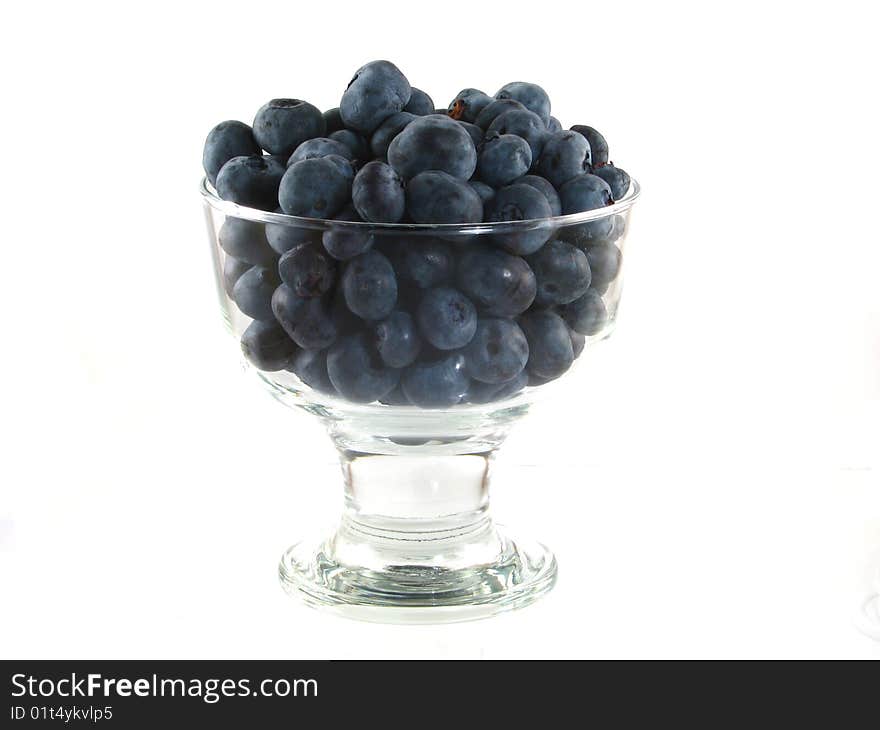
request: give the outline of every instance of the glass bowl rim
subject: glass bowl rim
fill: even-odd
[[[203,177],[200,186],[200,191],[207,204],[227,216],[265,223],[277,224],[317,230],[344,229],[355,231],[384,231],[389,233],[478,234],[495,234],[520,232],[551,227],[561,228],[625,213],[632,207],[640,195],[641,189],[636,179],[631,177],[631,184],[625,195],[618,201],[609,206],[578,213],[535,219],[507,222],[492,222],[461,224],[445,224],[379,223],[310,218],[265,211],[221,199],[207,178]]]

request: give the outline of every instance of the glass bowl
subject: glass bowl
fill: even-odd
[[[241,343],[247,367],[278,401],[320,417],[339,452],[344,478],[344,507],[339,526],[332,534],[301,539],[282,555],[279,572],[283,587],[310,605],[358,619],[386,622],[433,623],[481,618],[531,603],[554,587],[557,573],[556,559],[544,545],[498,527],[490,516],[489,487],[492,458],[511,429],[540,394],[571,382],[567,397],[576,398],[581,353],[613,332],[621,292],[624,245],[639,187],[634,179],[625,197],[609,207],[577,214],[529,221],[459,225],[376,224],[301,218],[244,207],[221,199],[206,180],[201,187],[221,311],[231,333]],[[510,382],[490,384],[470,378],[467,358],[459,351],[431,352],[429,361],[443,361],[450,377],[438,377],[436,390],[421,394],[421,407],[407,404],[414,390],[399,387],[400,371],[392,372],[386,383],[399,383],[373,403],[356,402],[339,394],[327,373],[328,351],[336,367],[385,375],[375,352],[361,362],[359,349],[327,348],[326,342],[360,338],[372,348],[374,325],[349,313],[335,284],[315,304],[333,324],[328,333],[318,326],[304,333],[279,326],[268,301],[279,281],[277,268],[280,253],[306,243],[320,249],[323,241],[361,246],[365,237],[394,264],[399,277],[398,308],[413,308],[427,285],[442,280],[457,287],[466,252],[484,249],[521,249],[539,239],[565,241],[586,252],[592,270],[591,305],[580,319],[565,319],[582,331],[568,330],[572,350],[545,352],[532,346],[527,368]],[[495,307],[485,293],[500,283],[495,273],[494,280],[465,287],[481,315]],[[434,267],[399,265],[402,256],[414,252]],[[546,313],[563,311],[547,304],[537,320],[562,321]],[[292,338],[311,346],[319,343],[324,349],[302,349]],[[336,282],[348,262],[336,261]],[[259,240],[259,245],[241,248],[241,240]],[[247,287],[235,285],[248,270]],[[500,286],[517,281],[505,273]],[[552,282],[543,299],[555,296]],[[450,272],[449,259],[458,267]]]

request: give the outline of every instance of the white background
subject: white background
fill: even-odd
[[[0,657],[372,658],[411,657],[880,657],[880,647],[853,627],[872,557],[880,562],[880,313],[877,196],[878,144],[876,19],[869,3],[455,3],[375,2],[365,3],[13,3],[0,10],[2,262],[3,357],[0,486]],[[215,122],[232,117],[247,120],[270,97],[295,96],[332,108],[356,67],[375,58],[390,58],[441,106],[466,85],[492,92],[509,80],[533,80],[547,88],[562,124],[591,123],[608,136],[613,158],[643,184],[627,250],[627,281],[617,332],[567,386],[562,400],[538,407],[511,437],[499,460],[493,501],[501,519],[539,535],[555,549],[562,569],[557,590],[535,607],[489,621],[442,627],[389,627],[343,621],[305,610],[282,594],[275,577],[276,559],[304,528],[334,520],[342,497],[334,452],[317,422],[278,406],[240,373],[236,348],[219,320],[198,189],[202,141]]]

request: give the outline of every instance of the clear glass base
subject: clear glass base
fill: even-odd
[[[872,638],[880,641],[880,569],[877,569],[872,587],[872,591],[863,600],[857,619],[858,626],[863,633]]]
[[[278,572],[286,591],[303,599],[307,604],[352,618],[383,623],[444,623],[482,618],[530,604],[554,586],[557,570],[554,556],[544,545],[512,536],[495,525],[489,515],[488,486],[492,452],[449,455],[418,448],[412,455],[341,451],[345,488],[345,510],[339,527],[331,536],[298,542],[283,555]]]
[[[870,596],[863,602],[859,619],[859,627],[867,636],[880,641],[880,594],[875,594]]]
[[[540,543],[512,538],[498,528],[490,528],[491,536],[476,537],[474,548],[480,552],[486,543],[493,543],[498,551],[492,561],[458,568],[439,567],[430,561],[363,565],[340,562],[337,551],[341,536],[348,528],[344,527],[328,540],[303,541],[294,545],[283,555],[279,568],[280,579],[285,590],[312,607],[330,611],[348,618],[381,623],[448,623],[481,619],[506,611],[527,606],[551,590],[556,581],[557,565],[554,555]],[[424,552],[426,545],[408,546],[406,537],[400,550]],[[432,547],[442,553],[445,539],[431,538]]]

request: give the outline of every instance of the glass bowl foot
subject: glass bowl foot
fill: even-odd
[[[880,569],[877,569],[871,591],[863,600],[860,609],[857,619],[858,627],[863,633],[872,638],[880,641]]]
[[[395,550],[386,550],[387,546],[363,544],[357,545],[361,560],[353,561],[340,556],[349,551],[345,526],[329,539],[298,542],[283,554],[279,568],[279,576],[284,589],[310,606],[353,619],[381,623],[412,624],[450,623],[480,619],[529,605],[552,589],[556,581],[557,567],[554,555],[540,543],[509,536],[501,529],[490,527],[481,534],[468,536],[465,545],[460,534],[437,539],[432,537],[422,543],[406,545],[400,562],[393,560]],[[459,564],[470,553],[478,557],[489,546],[495,547],[493,559],[468,565]],[[430,543],[432,557],[421,561],[412,557]],[[449,542],[450,552],[443,552],[444,542]]]
[[[880,594],[874,594],[865,599],[863,602],[859,616],[859,627],[863,633],[872,638],[880,641]]]

